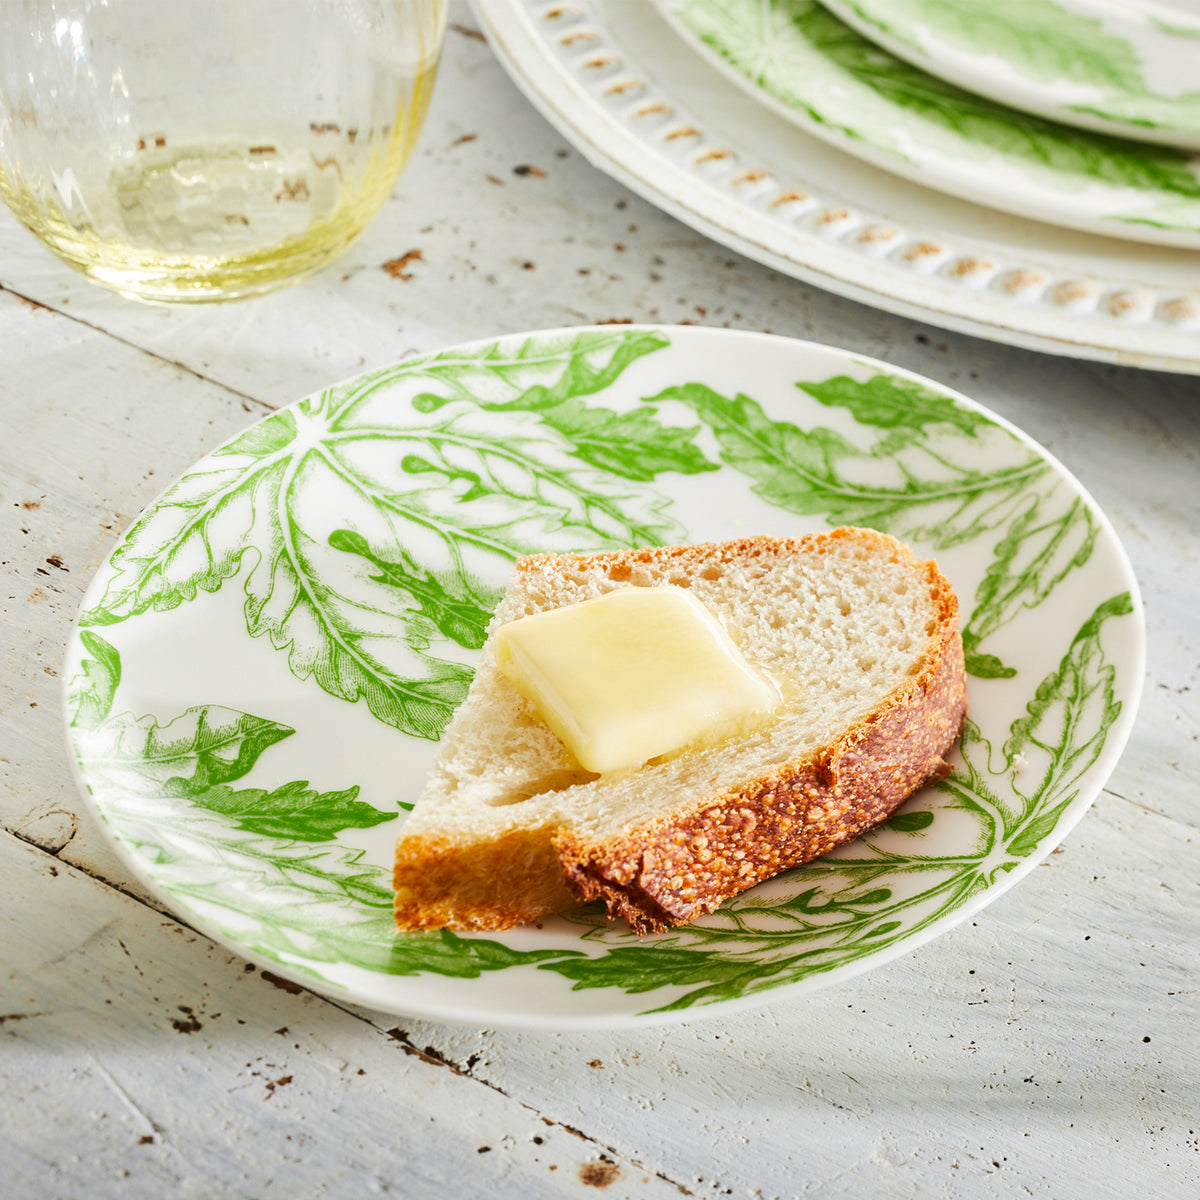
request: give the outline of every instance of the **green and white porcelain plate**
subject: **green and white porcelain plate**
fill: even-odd
[[[961,88],[1047,119],[1128,138],[1200,149],[1200,94],[1196,69],[1200,59],[1200,7],[1189,0],[960,0],[820,0],[828,10],[898,57]]]
[[[911,950],[984,906],[1039,862],[1083,814],[1114,765],[1131,725],[1143,674],[1143,622],[1134,578],[1110,525],[1082,489],[1044,450],[978,405],[911,374],[842,351],[764,335],[703,329],[609,326],[510,336],[412,359],[329,388],[264,419],[200,461],[135,521],[89,587],[68,652],[66,698],[70,740],[83,788],[131,869],[181,919],[275,973],[374,1009],[489,1025],[562,1028],[696,1017],[815,990]],[[395,933],[391,920],[390,865],[394,840],[435,756],[438,736],[467,689],[489,617],[518,554],[793,534],[847,523],[886,529],[937,560],[958,591],[968,658],[970,716],[950,781],[916,794],[890,822],[831,856],[755,888],[694,925],[640,940],[593,909],[503,934]]]
[[[1137,143],[1067,126],[1017,112],[934,77],[889,54],[838,19],[815,0],[655,0],[664,14],[693,47],[767,106],[840,149],[917,183],[1013,214],[1122,239],[1200,248],[1200,160],[1183,150]]]

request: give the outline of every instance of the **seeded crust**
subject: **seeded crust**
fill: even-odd
[[[895,539],[869,531],[846,528],[796,539],[745,539],[716,546],[673,547],[595,555],[533,556],[517,562],[518,581],[565,561],[576,574],[600,573],[615,583],[635,578],[641,564],[694,572],[706,563],[743,561],[791,550],[804,554],[841,541],[913,566],[928,587],[937,615],[919,667],[861,719],[812,752],[718,794],[680,796],[670,815],[600,840],[589,839],[562,817],[476,839],[430,827],[399,839],[395,865],[396,921],[401,929],[497,930],[531,922],[590,900],[602,899],[611,917],[623,917],[637,933],[660,931],[711,911],[724,900],[784,870],[819,857],[885,819],[914,791],[951,773],[946,758],[959,735],[966,712],[965,676],[955,594],[934,563],[922,563]]]
[[[903,697],[844,736],[826,750],[768,779],[755,781],[743,790],[717,797],[703,809],[679,820],[658,822],[640,835],[605,845],[586,845],[565,836],[555,843],[572,890],[583,900],[603,899],[610,916],[621,916],[639,933],[658,932],[711,911],[723,901],[787,869],[818,858],[886,819],[918,788],[947,778],[953,770],[944,758],[959,737],[966,710],[962,642],[956,631],[942,654]]]

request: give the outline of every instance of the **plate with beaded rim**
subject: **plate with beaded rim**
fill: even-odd
[[[1037,222],[957,199],[868,164],[813,136],[689,46],[654,4],[641,0],[471,0],[475,14],[498,60],[532,104],[588,161],[663,210],[726,247],[816,286],[875,307],[993,340],[1068,355],[1186,373],[1200,372],[1196,333],[1200,328],[1200,253],[1097,236]]]
[[[1135,579],[1109,523],[1071,475],[1029,438],[966,398],[887,364],[831,348],[760,334],[687,327],[605,326],[514,335],[428,354],[327,388],[255,423],[181,475],[130,527],[89,586],[69,647],[64,681],[69,740],[81,787],[129,868],[180,919],[255,963],[330,996],[386,1011],[482,1025],[555,1029],[692,1019],[821,989],[914,949],[979,910],[1030,871],[1082,816],[1116,762],[1132,723],[1142,678],[1144,627]],[[442,729],[465,693],[492,613],[519,554],[792,535],[848,524],[881,528],[937,560],[960,597],[971,713],[948,781],[918,792],[885,824],[826,858],[762,883],[691,925],[640,939],[590,906],[527,928],[495,933],[396,932],[389,869],[396,835],[424,783]]]

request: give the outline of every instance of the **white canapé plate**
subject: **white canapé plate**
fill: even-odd
[[[89,587],[69,650],[65,679],[69,735],[82,785],[129,867],[171,911],[235,952],[324,993],[382,1010],[494,1026],[559,1028],[682,1019],[811,992],[909,951],[977,911],[1033,868],[1081,817],[1114,765],[1130,728],[1142,679],[1144,631],[1136,585],[1111,527],[1076,481],[1032,441],[968,400],[877,361],[768,335],[688,328],[604,327],[516,335],[445,351],[357,377],[268,416],[196,464],[134,522]],[[431,766],[439,733],[466,690],[489,616],[520,553],[795,534],[844,524],[881,527],[937,559],[959,594],[968,659],[970,716],[949,782],[917,793],[885,826],[827,858],[752,889],[694,925],[641,940],[591,909],[507,933],[396,933],[391,920],[390,865],[395,837]]]
[[[836,147],[902,176],[974,202],[1075,229],[1135,240],[1200,249],[1200,160],[1183,150],[1122,140],[1029,116],[944,82],[883,50],[826,10],[818,0],[654,0],[696,51],[762,102]]]
[[[1123,137],[1200,150],[1200,92],[1196,69],[1200,56],[1200,6],[1190,0],[974,0],[820,0],[834,14],[895,55],[959,87],[1044,118]]]
[[[1171,371],[1200,373],[1200,252],[1122,241],[1046,225],[955,199],[869,165],[812,136],[770,109],[689,47],[648,0],[472,0],[478,18],[502,64],[533,103],[591,162],[665,210],[727,246],[791,275],[867,304],[991,339],[1058,353]]]

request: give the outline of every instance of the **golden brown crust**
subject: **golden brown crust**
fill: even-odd
[[[718,543],[704,543],[591,553],[569,554],[546,553],[521,557],[515,564],[515,574],[536,574],[549,567],[560,571],[568,561],[571,570],[582,575],[603,574],[616,583],[628,580],[641,565],[678,563],[682,571],[695,570],[721,563],[746,563],[758,559],[775,559],[787,554],[802,554],[844,542],[852,544],[876,556],[885,551],[889,560],[931,568],[931,579],[936,579],[955,604],[952,591],[933,563],[920,560],[909,547],[890,535],[862,528],[847,526],[790,538],[750,537]]]
[[[565,828],[515,829],[493,841],[468,844],[431,837],[401,837],[395,862],[396,919],[401,928],[502,929],[565,910],[582,901],[603,898],[611,916],[623,916],[638,933],[661,930],[712,910],[722,901],[790,867],[816,858],[885,819],[915,790],[950,773],[945,758],[959,735],[966,710],[965,677],[955,594],[933,562],[924,562],[894,538],[867,530],[846,528],[790,539],[750,538],[731,542],[566,556],[537,554],[517,561],[518,575],[550,568],[587,575],[600,572],[616,583],[634,578],[640,566],[678,563],[683,576],[729,563],[818,550],[842,542],[921,570],[937,606],[937,622],[929,637],[930,650],[912,675],[860,723],[827,746],[773,774],[717,796],[681,797],[677,814],[607,843],[587,845]]]
[[[555,842],[565,871],[580,900],[603,899],[611,916],[623,916],[638,933],[658,931],[709,912],[724,900],[784,870],[819,857],[884,820],[920,786],[945,778],[951,770],[944,757],[958,738],[966,710],[962,642],[956,629],[950,628],[940,653],[932,657],[918,676],[878,712],[833,745],[767,779],[750,781],[745,788],[708,801],[688,816],[660,823],[608,845],[583,845],[567,836]]]
[[[532,922],[550,913],[564,911],[578,904],[565,881],[549,828],[511,830],[495,840],[466,844],[434,836],[401,838],[398,843],[393,878],[395,893],[394,913],[398,927],[406,929],[498,930]]]

